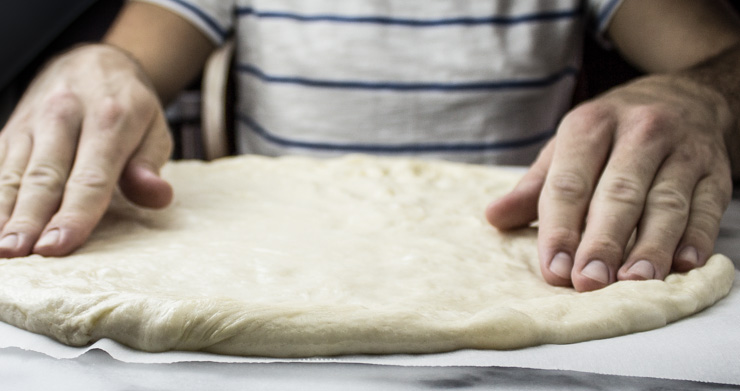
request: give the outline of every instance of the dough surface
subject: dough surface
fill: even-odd
[[[30,257],[0,261],[0,320],[72,345],[84,345],[106,337],[145,351],[200,350],[227,354],[290,357],[363,353],[418,353],[447,351],[464,348],[509,349],[548,343],[571,343],[658,328],[709,306],[729,293],[735,271],[726,256],[714,255],[705,267],[683,274],[672,274],[664,281],[620,282],[595,292],[577,293],[570,288],[551,287],[542,280],[537,261],[535,228],[502,235],[484,221],[483,207],[512,187],[519,175],[498,169],[450,163],[352,156],[331,160],[245,156],[208,163],[186,162],[169,164],[163,172],[177,191],[173,205],[164,211],[141,210],[117,199],[87,244],[73,255],[62,258]]]

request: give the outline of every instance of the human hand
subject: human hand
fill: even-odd
[[[556,137],[546,147],[516,187],[508,194],[491,204],[486,211],[489,222],[501,230],[527,225],[539,217],[538,251],[543,278],[552,285],[573,286],[579,291],[589,291],[604,287],[618,280],[662,279],[673,270],[686,271],[704,264],[712,252],[721,217],[731,198],[732,184],[729,158],[723,137],[733,125],[732,115],[721,95],[698,84],[667,75],[648,77],[611,91],[600,97],[577,107],[562,120]]]
[[[146,207],[165,207],[172,199],[172,189],[158,174],[159,169],[168,160],[172,144],[159,99],[135,61],[118,49],[103,45],[87,45],[75,49],[53,60],[40,73],[28,89],[0,135],[0,258],[24,256],[33,253],[49,256],[65,255],[82,245],[107,209],[117,183],[129,200]]]

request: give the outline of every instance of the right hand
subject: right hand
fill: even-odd
[[[75,49],[55,59],[44,68],[29,87],[0,135],[0,258],[20,257],[34,253],[46,256],[60,256],[68,254],[83,244],[106,211],[117,184],[128,199],[141,206],[159,208],[168,205],[172,198],[172,187],[158,175],[159,170],[169,158],[172,148],[170,135],[157,94],[136,62],[118,49],[103,45],[87,45]]]

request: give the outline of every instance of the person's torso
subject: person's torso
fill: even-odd
[[[237,151],[270,155],[303,154],[326,156],[349,153],[404,154],[478,163],[529,164],[556,129],[558,121],[570,105],[579,65],[584,15],[582,0],[556,1],[398,0],[375,1],[351,0],[236,0],[235,33],[238,37],[236,67],[239,96],[236,115]]]

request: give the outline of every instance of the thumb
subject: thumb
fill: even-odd
[[[543,149],[537,159],[513,189],[507,194],[488,205],[485,212],[486,217],[489,223],[500,230],[505,230],[523,227],[536,220],[539,196],[542,190],[549,167],[554,147],[554,140],[551,140]]]
[[[159,176],[159,170],[168,160],[172,150],[172,141],[163,117],[159,115],[154,124],[128,162],[124,168],[119,181],[119,187],[127,199],[140,206],[152,208],[162,208],[168,206],[173,197],[173,190],[170,184]]]

